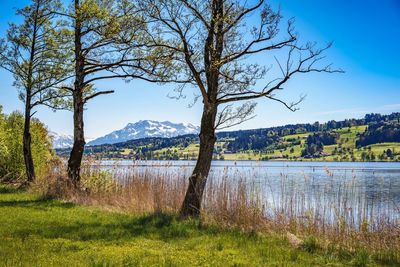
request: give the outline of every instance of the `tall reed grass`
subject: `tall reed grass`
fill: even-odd
[[[228,167],[211,173],[207,185],[203,200],[202,223],[216,225],[226,228],[239,228],[244,231],[262,233],[271,232],[285,234],[289,232],[305,239],[316,238],[322,247],[353,250],[366,249],[377,252],[377,257],[383,253],[389,253],[387,257],[393,257],[398,263],[400,247],[400,212],[397,204],[390,201],[385,193],[375,190],[377,196],[371,199],[361,192],[354,177],[346,179],[336,179],[333,172],[326,170],[325,182],[316,181],[306,175],[295,180],[291,179],[286,174],[259,179],[260,174],[255,171],[245,172],[235,171]],[[82,170],[82,190],[78,191],[70,189],[60,166],[53,168],[53,173],[36,184],[35,189],[47,195],[59,197],[76,203],[99,206],[109,209],[140,214],[159,213],[177,214],[184,197],[191,168],[168,165],[155,167],[129,166],[102,166],[90,161]]]

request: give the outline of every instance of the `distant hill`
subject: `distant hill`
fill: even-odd
[[[160,137],[167,138],[174,137],[182,135],[191,134],[195,134],[199,132],[199,127],[192,125],[193,124],[174,123],[167,121],[161,122],[149,120],[142,120],[135,123],[130,123],[122,129],[113,132],[102,137],[96,139],[88,143],[87,145],[90,146],[106,144],[113,144],[123,142],[130,140],[140,139],[144,138],[153,137]]]
[[[266,128],[236,131],[222,132],[217,132],[217,141],[214,151],[214,159],[219,160],[313,160],[336,161],[400,161],[400,113],[393,113],[389,115],[367,114],[363,119],[349,119],[341,121],[330,121],[325,123],[297,124]],[[118,143],[88,146],[85,149],[85,155],[101,159],[112,159],[121,158],[126,159],[178,160],[182,159],[191,160],[196,159],[199,145],[199,139],[197,134],[189,134],[173,137],[149,137],[130,140]],[[68,155],[69,149],[57,149],[59,155]]]

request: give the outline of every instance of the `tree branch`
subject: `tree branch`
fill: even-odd
[[[111,94],[115,92],[114,90],[109,90],[107,91],[103,91],[97,92],[89,96],[85,97],[83,101],[84,101],[84,103],[88,102],[89,100],[94,98],[100,95]]]

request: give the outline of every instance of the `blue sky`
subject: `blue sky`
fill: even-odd
[[[296,100],[300,94],[306,94],[307,98],[301,105],[299,111],[292,113],[277,103],[269,101],[259,101],[256,112],[256,118],[232,129],[244,129],[274,126],[292,123],[337,120],[355,117],[361,117],[366,113],[375,112],[388,113],[400,110],[400,0],[370,1],[349,0],[345,1],[326,0],[322,1],[318,0],[273,0],[271,5],[280,6],[283,15],[287,18],[296,17],[296,28],[302,39],[315,41],[322,44],[333,40],[334,44],[327,54],[328,60],[347,72],[343,74],[314,74],[295,78],[279,96],[287,100]],[[115,94],[97,98],[88,104],[85,119],[86,136],[91,139],[123,127],[128,123],[144,119],[191,123],[199,125],[201,112],[201,102],[197,103],[193,108],[187,108],[193,99],[191,91],[187,91],[187,99],[175,100],[166,96],[174,91],[172,86],[160,86],[139,81],[126,82],[115,80],[96,84],[97,88],[117,90]],[[6,113],[23,109],[23,104],[18,100],[16,91],[12,86],[12,76],[4,70],[0,70],[0,103]],[[72,113],[64,111],[56,113],[41,107],[36,116],[46,123],[51,130],[62,133],[72,134]],[[16,20],[14,8],[28,3],[28,1],[0,0],[1,5],[0,16],[0,33],[3,37],[7,26],[7,22]]]

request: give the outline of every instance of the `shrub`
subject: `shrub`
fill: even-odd
[[[2,113],[0,107],[0,178],[5,177],[11,180],[20,179],[25,180],[25,169],[23,153],[23,139],[24,117],[20,112],[14,112],[7,116]],[[45,174],[47,170],[47,163],[54,155],[52,148],[51,141],[48,135],[48,132],[44,124],[37,119],[33,119],[31,127],[32,139],[32,152],[37,176],[41,176]]]

